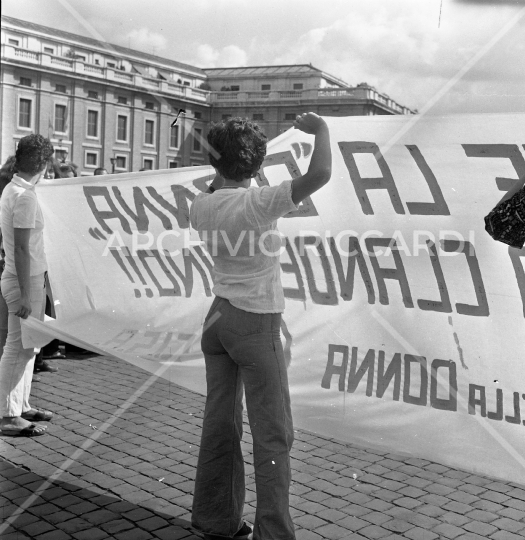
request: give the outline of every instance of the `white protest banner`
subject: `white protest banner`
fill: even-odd
[[[493,241],[484,230],[484,218],[509,187],[525,173],[525,114],[436,117],[367,117],[327,118],[332,138],[333,172],[331,181],[278,224],[284,236],[281,264],[286,303],[282,330],[289,371],[295,425],[342,440],[433,460],[447,465],[518,482],[525,482],[524,438],[525,434],[525,253]],[[212,299],[211,258],[202,248],[195,231],[190,229],[188,215],[192,200],[214,176],[208,166],[177,170],[48,181],[37,188],[45,216],[46,249],[58,320],[31,324],[92,349],[112,354],[154,372],[165,365],[164,377],[199,392],[205,391],[204,366],[200,350],[200,328]],[[312,152],[313,137],[292,129],[271,142],[258,182],[274,185],[305,172]]]

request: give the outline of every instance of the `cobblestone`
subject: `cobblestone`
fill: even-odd
[[[146,372],[116,359],[99,356],[87,356],[77,361],[61,360],[59,373],[43,375],[44,381],[33,389],[36,406],[56,411],[45,437],[23,440],[0,436],[0,519],[0,538],[10,540],[29,538],[40,540],[199,540],[191,528],[190,521],[194,476],[205,397],[159,379],[95,441],[89,442],[95,426],[101,426],[149,376]],[[453,469],[422,459],[365,449],[297,429],[292,457],[293,475],[291,510],[298,540],[522,540],[525,536],[525,487]],[[245,518],[253,520],[255,512],[255,493],[250,431],[246,423],[243,448],[248,475]],[[76,459],[60,473],[48,478],[75,452]],[[31,501],[19,515],[14,512],[27,501]]]

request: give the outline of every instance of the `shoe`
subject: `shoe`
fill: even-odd
[[[24,428],[1,428],[0,432],[3,435],[25,437],[31,437],[45,435],[47,426],[43,426],[35,423],[31,423],[30,425]]]
[[[32,421],[51,421],[52,417],[53,417],[53,413],[49,411],[38,409],[31,409],[31,410],[21,414],[21,417],[27,420]]]
[[[43,359],[66,359],[66,357],[63,353],[58,350],[48,355],[43,354]]]
[[[57,367],[52,365],[45,361],[43,361],[38,363],[35,363],[34,368],[34,372],[50,372],[54,373],[58,371]]]
[[[34,383],[39,382],[41,382],[41,377],[35,374],[33,374],[32,378],[32,382]]]
[[[250,540],[252,537],[253,531],[251,527],[244,521],[242,528],[233,536],[233,539],[238,540]],[[231,538],[226,536],[218,535],[203,533],[204,539],[207,540],[224,540],[227,538]]]

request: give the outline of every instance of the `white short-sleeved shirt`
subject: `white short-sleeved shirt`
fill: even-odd
[[[47,271],[47,265],[44,248],[43,232],[44,222],[43,215],[35,191],[35,186],[15,174],[11,181],[5,188],[2,194],[0,206],[0,219],[5,255],[5,271],[17,276],[14,258],[14,228],[21,228],[31,229],[29,242],[30,264],[30,276],[38,275]]]
[[[213,276],[214,280],[213,294],[228,299],[233,306],[253,313],[279,313],[284,311],[285,303],[281,281],[279,255],[283,244],[276,227],[277,219],[297,208],[292,199],[292,181],[288,180],[277,186],[252,187],[248,188],[223,188],[212,193],[200,193],[192,203],[190,214],[190,223],[198,232],[214,262]]]

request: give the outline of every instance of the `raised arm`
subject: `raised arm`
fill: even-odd
[[[294,127],[306,133],[315,135],[315,139],[314,148],[308,170],[306,174],[292,181],[292,200],[296,205],[326,184],[330,180],[332,159],[331,152],[329,131],[326,123],[321,117],[311,112],[298,115],[294,123]]]

